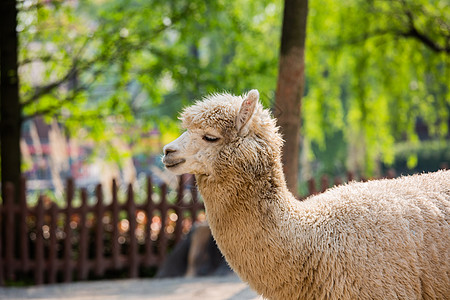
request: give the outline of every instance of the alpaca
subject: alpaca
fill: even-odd
[[[219,248],[234,271],[257,292],[268,299],[450,299],[450,170],[386,180],[376,180],[363,183],[352,182],[299,202],[287,189],[281,163],[282,138],[270,113],[261,106],[257,90],[253,90],[243,97],[226,94],[215,94],[185,109],[180,118],[186,131],[177,139],[164,147],[163,164],[175,174],[195,173],[199,190],[203,198],[211,230]]]

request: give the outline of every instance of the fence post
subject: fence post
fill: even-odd
[[[96,187],[96,193],[97,203],[95,208],[96,222],[96,229],[95,234],[96,238],[95,243],[95,275],[99,276],[103,275],[104,269],[104,264],[103,259],[104,251],[103,228],[104,207],[103,202],[103,198],[102,187],[99,183]]]
[[[4,231],[5,237],[5,255],[6,279],[12,280],[14,279],[15,263],[14,259],[15,247],[15,243],[14,239],[15,233],[15,223],[14,219],[15,215],[14,202],[14,194],[15,192],[13,184],[8,182],[5,185],[4,214],[5,214],[5,228],[9,229]]]
[[[67,179],[67,196],[66,219],[65,229],[64,252],[64,274],[63,278],[64,282],[68,282],[72,281],[72,236],[71,219],[73,212],[72,202],[74,193],[74,184],[73,179]]]
[[[88,229],[86,225],[87,205],[87,194],[86,189],[82,188],[81,191],[81,196],[80,219],[80,227],[81,225],[80,232],[79,250],[78,273],[78,280],[86,280],[88,275],[87,260],[88,236]]]
[[[35,245],[36,249],[35,266],[35,282],[38,286],[44,283],[44,242],[43,230],[44,222],[44,209],[43,196],[40,196],[36,208],[36,241]]]
[[[322,174],[321,181],[321,192],[323,192],[329,188],[329,179],[327,175],[325,173],[323,176]]]
[[[112,183],[112,203],[111,210],[112,214],[111,218],[112,222],[112,238],[111,245],[113,269],[119,269],[121,266],[119,258],[120,254],[119,235],[118,227],[119,221],[119,208],[117,192],[117,184],[115,178]]]
[[[129,251],[128,255],[129,263],[129,274],[130,278],[136,278],[138,275],[138,257],[136,233],[137,222],[136,221],[136,209],[134,199],[133,188],[131,182],[128,186],[127,203],[127,212],[129,223]]]
[[[315,180],[313,177],[308,180],[308,189],[309,195],[307,196],[311,195],[316,194],[317,190],[316,191]]]
[[[160,264],[164,261],[167,248],[167,237],[165,232],[167,212],[168,208],[167,203],[167,186],[164,182],[160,187],[161,195],[161,201],[159,205],[159,207],[161,215],[161,228],[158,237],[159,264]]]
[[[342,185],[342,183],[343,183],[341,178],[337,176],[334,178],[334,185],[337,186]]]
[[[179,177],[179,183],[177,193],[177,198],[176,202],[175,209],[174,209],[177,216],[174,233],[175,235],[175,243],[177,243],[181,240],[182,232],[183,210],[183,200],[185,183],[184,182],[186,178],[186,176],[182,175],[180,176]]]
[[[147,221],[145,225],[145,249],[144,264],[149,267],[151,263],[154,256],[153,253],[153,242],[151,239],[151,228],[154,205],[152,198],[152,191],[153,193],[151,176],[147,176],[147,201],[145,205],[145,212]]]
[[[192,176],[190,192],[192,197],[191,196],[192,202],[190,208],[191,217],[192,221],[192,225],[194,225],[197,219],[197,212],[199,207],[198,202],[198,196],[197,192],[195,176]]]
[[[350,182],[354,180],[354,176],[355,177],[353,172],[351,171],[347,171],[347,182]]]
[[[55,283],[57,276],[57,239],[56,235],[57,229],[58,211],[59,209],[56,203],[52,203],[50,210],[50,218],[51,218],[49,231],[50,235],[49,256],[48,261],[49,259],[48,268],[48,283]]]
[[[22,177],[20,182],[21,184],[19,194],[19,204],[20,208],[19,211],[20,221],[19,219],[20,225],[20,244],[21,248],[20,251],[21,263],[21,267],[24,272],[28,271],[30,267],[29,262],[29,251],[28,234],[28,230],[26,221],[28,213],[28,209],[26,201],[26,181],[24,177]]]
[[[391,179],[396,177],[396,171],[393,169],[389,169],[386,174],[386,178]]]

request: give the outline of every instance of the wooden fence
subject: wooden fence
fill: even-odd
[[[74,281],[105,277],[108,272],[125,271],[128,277],[133,278],[139,276],[140,269],[155,268],[162,263],[169,247],[177,243],[197,219],[204,217],[203,203],[199,201],[193,177],[180,177],[178,189],[175,196],[167,190],[165,183],[154,189],[150,176],[147,180],[146,200],[141,204],[136,203],[132,185],[128,185],[125,201],[119,201],[117,182],[112,183],[112,199],[109,204],[105,203],[101,184],[95,188],[95,204],[89,205],[89,196],[85,188],[80,190],[80,205],[74,205],[75,188],[73,180],[67,180],[66,205],[63,209],[44,196],[40,196],[35,207],[30,207],[27,203],[25,180],[21,182],[19,202],[14,202],[14,187],[10,184],[5,184],[6,196],[0,208],[0,223],[2,227],[0,231],[0,285],[18,281],[27,284],[37,284]]]
[[[128,185],[124,201],[119,201],[118,188],[114,180],[112,186],[112,201],[105,203],[101,185],[96,186],[93,205],[88,204],[89,195],[85,189],[80,190],[80,205],[74,205],[75,188],[73,180],[67,180],[66,206],[61,208],[44,196],[40,196],[34,208],[29,206],[26,195],[25,179],[21,182],[19,203],[13,201],[14,189],[9,183],[5,186],[6,196],[0,208],[0,285],[28,280],[25,284],[39,284],[103,278],[110,272],[125,272],[126,276],[131,278],[138,277],[144,268],[156,268],[163,262],[168,250],[176,244],[197,220],[205,218],[203,203],[199,200],[194,177],[180,177],[177,193],[168,190],[165,184],[155,188],[148,176],[145,199],[138,205],[132,185]],[[307,182],[308,190],[306,197],[324,191],[331,186],[356,179],[365,181],[365,178],[355,178],[354,173],[347,173],[346,178],[336,177],[331,179],[324,174],[318,182],[312,179]],[[385,177],[395,177],[395,172],[389,170]]]

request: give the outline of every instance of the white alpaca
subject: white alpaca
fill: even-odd
[[[226,94],[214,95],[184,110],[181,119],[186,131],[176,140],[165,147],[163,161],[167,168],[176,174],[191,173],[196,175],[199,189],[203,197],[212,233],[218,245],[231,267],[257,292],[270,299],[450,299],[450,170],[395,179],[353,183],[335,188],[301,202],[295,199],[287,189],[281,165],[281,151],[282,141],[274,120],[258,101],[259,95],[255,89],[242,98]]]

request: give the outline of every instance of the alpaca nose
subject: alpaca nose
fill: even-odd
[[[163,152],[164,150],[164,155],[166,155],[166,156],[171,153],[176,152],[176,150],[170,147],[166,146],[165,148],[164,146]]]

